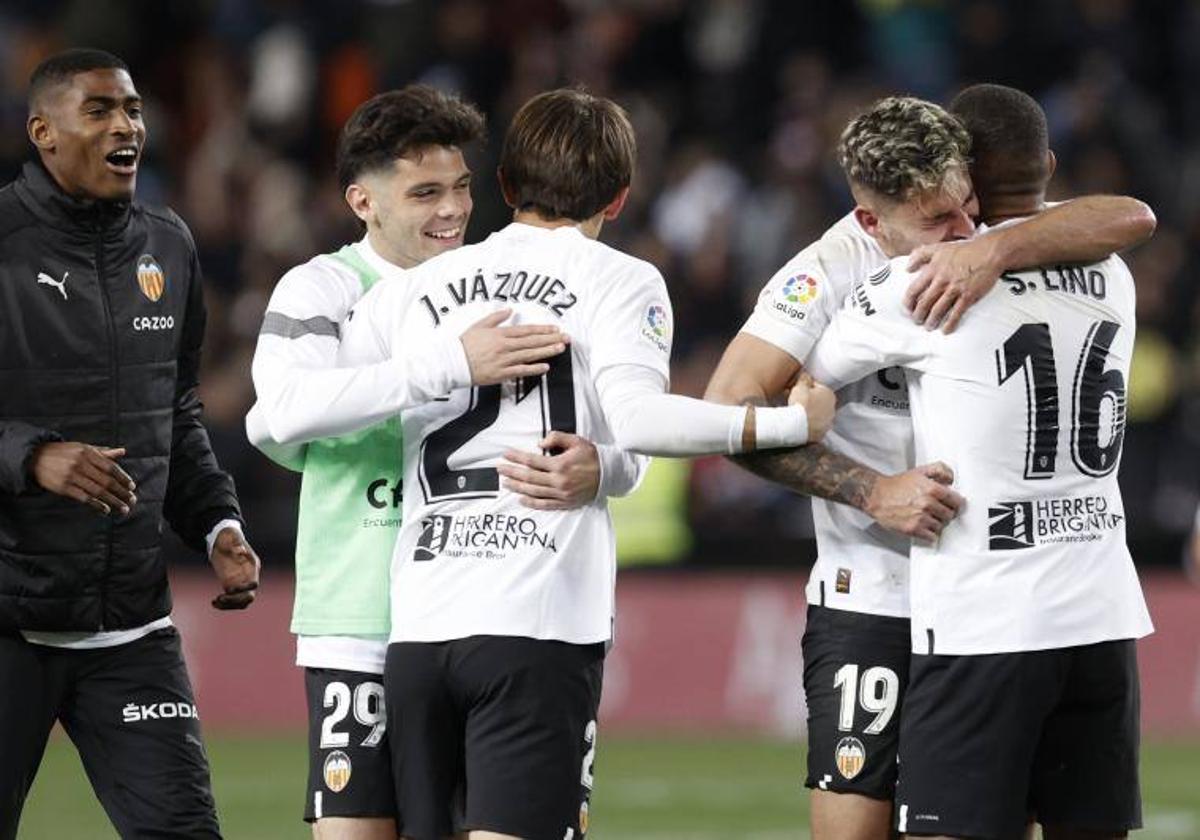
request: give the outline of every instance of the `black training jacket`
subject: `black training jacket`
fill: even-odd
[[[0,190],[0,629],[93,631],[137,627],[170,613],[171,603],[160,545],[163,519],[189,544],[202,550],[206,533],[224,517],[240,519],[232,479],[219,468],[202,422],[197,389],[199,358],[205,320],[199,263],[189,230],[173,212],[127,203],[80,201],[63,193],[40,163],[30,162],[15,181]],[[136,483],[137,504],[127,517],[107,517],[80,503],[36,487],[27,468],[37,445],[56,440],[125,447],[129,453],[120,462]]]

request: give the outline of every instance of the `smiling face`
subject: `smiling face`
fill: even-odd
[[[45,91],[34,105],[27,126],[30,139],[38,149],[43,163],[62,189],[74,197],[106,200],[130,200],[134,194],[139,161],[146,136],[141,99],[128,72],[122,69],[97,69],[78,73]]]
[[[451,146],[428,146],[393,161],[390,167],[365,173],[346,189],[346,199],[355,213],[366,225],[370,244],[383,258],[403,268],[410,268],[436,255],[461,246],[473,205],[470,193],[471,174],[459,149]]]

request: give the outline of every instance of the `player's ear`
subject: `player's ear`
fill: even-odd
[[[369,223],[369,219],[373,214],[373,203],[369,189],[359,183],[351,183],[346,189],[344,195],[346,202],[357,217],[365,223]]]
[[[879,218],[874,212],[860,204],[855,207],[853,212],[856,219],[864,231],[873,237],[877,236],[879,232]]]
[[[606,221],[611,221],[616,219],[623,209],[629,194],[630,187],[627,186],[622,188],[603,210],[603,216]]]
[[[497,177],[502,195],[506,205],[515,210],[518,209],[514,193],[506,180],[504,173],[502,168],[498,167],[496,171]]]
[[[52,152],[56,144],[55,132],[50,122],[42,114],[33,114],[27,120],[27,133],[30,140],[40,152]]]
[[[1046,180],[1048,181],[1053,175],[1056,169],[1056,157],[1053,150],[1047,149],[1047,173]]]

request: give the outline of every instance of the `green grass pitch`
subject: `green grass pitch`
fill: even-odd
[[[802,751],[797,744],[723,737],[709,740],[617,736],[601,741],[596,755],[596,789],[593,802],[591,840],[800,840],[808,837],[806,797],[801,788]],[[216,732],[208,737],[216,794],[225,836],[231,840],[271,840],[311,836],[299,819],[306,758],[302,736],[238,736]],[[108,840],[116,837],[90,791],[74,749],[65,737],[54,737],[28,801],[19,837],[34,840],[69,838]],[[1143,754],[1143,791],[1147,829],[1133,835],[1136,840],[1193,840],[1200,837],[1200,741],[1145,744]]]

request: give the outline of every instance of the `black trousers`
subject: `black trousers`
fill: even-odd
[[[209,775],[192,689],[186,671],[177,630],[167,627],[128,644],[88,650],[63,649],[31,644],[12,631],[0,635],[0,840],[14,840],[23,805],[43,755],[54,721],[60,721],[78,750],[93,789],[122,838],[220,838]]]

